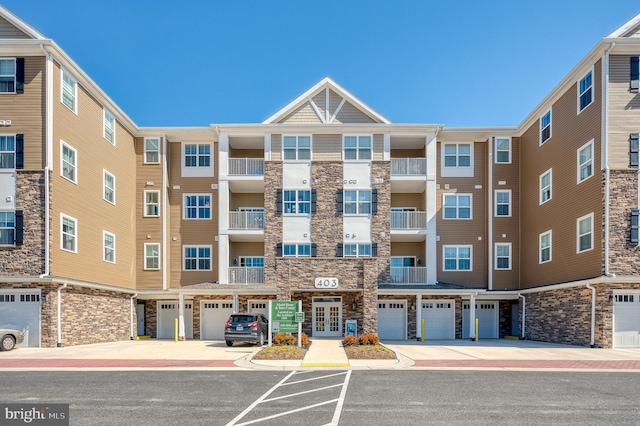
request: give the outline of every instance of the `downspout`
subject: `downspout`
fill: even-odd
[[[162,241],[162,286],[163,290],[168,290],[167,279],[167,207],[167,184],[167,166],[166,161],[167,155],[167,140],[166,135],[163,135],[162,170],[162,233],[161,237]]]
[[[492,183],[493,177],[493,143],[494,138],[491,136],[488,140],[488,186],[487,191],[488,209],[488,242],[487,246],[488,260],[488,290],[492,291],[493,275],[493,231],[493,187]]]
[[[609,241],[610,233],[609,229],[610,203],[610,173],[609,160],[608,133],[609,129],[608,120],[609,96],[608,86],[609,76],[609,53],[614,47],[616,43],[612,42],[609,48],[605,51],[603,59],[603,78],[602,85],[603,97],[602,126],[602,141],[601,141],[603,156],[603,160],[605,168],[605,201],[604,246],[605,268],[604,272],[607,277],[615,278],[615,274],[611,274],[609,268],[610,264],[609,251]],[[593,343],[593,335],[592,337],[592,345]]]
[[[40,278],[42,278],[50,275],[50,190],[49,192],[50,179],[49,175],[52,168],[53,158],[53,65],[52,56],[45,50],[44,45],[40,42],[40,48],[45,55],[46,59],[46,120],[45,124],[46,130],[46,143],[45,150],[46,158],[44,170],[44,179],[45,183],[44,194],[45,205],[44,244],[44,270]]]
[[[64,283],[62,286],[58,287],[57,294],[57,347],[62,347],[62,345],[61,338],[62,340],[61,331],[61,291],[65,289],[67,287],[67,283]]]
[[[518,292],[518,297],[522,298],[522,322],[521,339],[525,339],[525,325],[526,301],[525,296],[524,296],[519,293]]]
[[[136,293],[130,297],[130,340],[134,340],[134,327],[133,312],[134,308],[133,299],[137,297],[138,293]]]
[[[592,287],[590,284],[586,284],[586,288],[590,289],[592,291],[591,310],[591,324],[590,343],[590,347],[593,348],[595,347],[595,325],[596,303],[596,288]]]

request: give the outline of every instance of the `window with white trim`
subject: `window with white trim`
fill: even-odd
[[[593,223],[594,213],[589,214],[584,216],[577,219],[577,253],[579,253],[593,249],[594,240],[593,231]]]
[[[495,270],[511,270],[511,251],[512,243],[495,243]]]
[[[472,219],[472,206],[471,202],[472,198],[472,194],[443,194],[443,219]]]
[[[443,245],[443,271],[472,271],[472,245],[467,245],[455,246],[451,245]]]
[[[350,243],[345,243],[343,247],[343,257],[372,257],[372,244],[368,243],[356,243],[358,244]]]
[[[4,58],[0,60],[0,93],[16,93],[16,58]]]
[[[473,177],[474,173],[473,164],[473,143],[444,143],[441,149],[441,177]]]
[[[159,138],[144,138],[144,164],[157,164],[160,162],[159,147],[160,142]]]
[[[77,151],[72,147],[63,141],[61,141],[61,176],[70,181],[77,184]]]
[[[511,217],[511,198],[512,190],[495,190],[495,217]]]
[[[503,164],[511,163],[511,137],[495,137],[495,163],[505,163]]]
[[[593,147],[594,141],[592,140],[580,148],[579,148],[577,152],[577,168],[578,172],[577,181],[579,183],[594,175],[593,164]]]
[[[552,113],[549,109],[540,119],[540,145],[541,145],[550,138],[552,134],[551,130],[552,130],[551,124],[552,117]]]
[[[105,262],[114,263],[116,262],[115,253],[116,255],[115,235],[106,231],[103,231],[103,259]]]
[[[144,210],[143,215],[146,217],[159,217],[159,204],[160,190],[144,190]]]
[[[77,253],[77,220],[67,215],[61,214],[61,250]]]
[[[15,211],[0,211],[0,245],[14,245],[15,241]]]
[[[552,169],[549,170],[542,174],[539,179],[540,183],[540,205],[546,202],[552,198]]]
[[[0,169],[12,169],[16,168],[16,141],[15,135],[0,135]]]
[[[184,163],[185,167],[202,167],[207,168],[211,166],[211,144],[184,144]]]
[[[283,257],[311,257],[311,244],[283,244]]]
[[[593,69],[592,69],[586,73],[583,78],[580,79],[578,83],[578,113],[579,113],[592,103],[594,98],[593,87]]]
[[[107,171],[108,170],[103,170],[103,199],[108,202],[115,205],[115,192],[116,188],[115,186],[116,182],[115,180],[115,176]]]
[[[183,194],[183,219],[211,219],[211,194]]]
[[[371,190],[343,190],[343,214],[371,214]]]
[[[211,245],[195,245],[193,246],[184,246],[183,255],[183,259],[184,271],[211,271]]]
[[[311,190],[283,190],[283,212],[286,214],[309,214],[311,210]]]
[[[352,136],[343,136],[344,156],[344,160],[371,160],[372,156],[372,136],[361,136],[356,135]]]
[[[311,136],[306,135],[304,136],[299,136],[287,135],[283,137],[283,160],[311,160]]]
[[[539,263],[544,263],[548,262],[552,260],[552,231],[550,230],[543,233],[539,234]]]
[[[264,257],[240,257],[240,266],[243,267],[264,267]]]
[[[78,84],[76,80],[72,77],[65,70],[61,70],[61,102],[72,111],[77,115],[77,92]]]
[[[144,270],[160,270],[160,243],[144,243]]]
[[[115,118],[107,109],[103,109],[103,135],[105,139],[115,146],[116,143],[116,123]]]

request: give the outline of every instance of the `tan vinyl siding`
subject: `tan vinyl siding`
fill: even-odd
[[[53,113],[56,118],[53,133],[52,214],[52,232],[51,273],[57,276],[122,287],[133,288],[135,284],[136,243],[135,239],[136,223],[136,160],[133,137],[118,122],[116,128],[116,147],[103,138],[103,107],[78,84],[78,116],[60,102],[60,67],[54,65]],[[61,177],[60,156],[61,139],[77,150],[77,185]],[[61,212],[77,220],[77,254],[61,250]],[[103,229],[116,235],[116,264],[111,264],[103,261]],[[103,199],[103,168],[116,176],[116,204],[112,205]]]
[[[231,211],[238,210],[242,207],[243,208],[258,207],[264,207],[264,193],[230,193],[229,207]]]
[[[326,90],[322,90],[322,91],[312,98],[319,111],[323,112],[324,114],[326,107]]]
[[[321,121],[309,102],[305,102],[305,103],[293,112],[281,120],[280,123],[299,124],[297,123],[312,124],[320,124]]]
[[[341,134],[318,134],[313,136],[313,146],[312,148],[313,152],[312,156],[314,161],[342,161],[342,148],[343,140]]]
[[[426,191],[419,194],[413,193],[391,193],[391,208],[411,207],[415,207],[417,211],[425,211],[426,201]]]
[[[438,281],[471,287],[485,288],[487,284],[486,222],[486,198],[485,194],[486,178],[485,174],[487,157],[485,142],[477,142],[473,144],[474,154],[474,178],[447,178],[438,177],[441,190],[437,190],[436,199],[436,213],[437,233],[441,240],[437,244],[437,273]],[[443,194],[472,194],[472,220],[443,220]],[[456,246],[467,245],[472,245],[472,271],[443,271],[443,245],[452,245]],[[438,143],[437,163],[440,170],[440,151],[443,143]],[[476,189],[474,185],[482,185],[481,189]],[[444,189],[446,184],[450,185],[448,189]]]
[[[630,93],[630,56],[610,56],[609,106],[609,164],[612,169],[629,169],[629,152],[630,146],[629,137],[631,133],[640,133],[640,97],[637,93]]]
[[[375,121],[350,103],[349,102],[345,102],[336,117],[333,123],[341,123],[345,124],[352,123],[374,123]]]
[[[231,242],[229,247],[230,259],[230,266],[240,266],[240,257],[264,257],[264,242]],[[237,264],[234,264],[234,259],[238,259]]]
[[[271,161],[282,161],[282,134],[271,134]]]
[[[553,104],[552,138],[539,147],[539,121],[526,131],[521,138],[521,234],[521,286],[525,288],[577,280],[602,275],[602,172],[600,168],[601,103],[602,97],[600,60],[594,65],[594,102],[577,115],[577,81]],[[590,213],[594,213],[594,250],[576,254],[577,239],[576,219]],[[594,175],[577,185],[577,150],[593,138],[594,142],[593,163]],[[539,264],[539,234],[552,229],[552,262]],[[543,204],[539,205],[539,175],[552,168],[552,199]]]
[[[374,134],[373,137],[373,156],[372,154],[373,161],[384,161],[384,134]]]
[[[330,95],[330,100],[329,102],[331,115],[333,115],[338,107],[343,98],[336,93],[332,90],[329,91]]]
[[[0,127],[0,134],[24,134],[24,166],[26,170],[43,169],[46,162],[46,125],[45,121],[46,113],[46,61],[44,57],[25,57],[25,78],[24,93],[16,94],[0,94],[0,117],[4,120],[11,120],[11,126],[5,127]]]
[[[425,250],[425,246],[424,242],[391,242],[391,256],[394,257],[402,256],[405,257],[415,257],[420,259],[424,262]]]
[[[4,18],[0,17],[0,39],[29,39],[32,38],[21,30],[16,27]]]

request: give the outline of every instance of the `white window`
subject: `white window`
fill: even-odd
[[[593,164],[593,145],[594,141],[592,140],[580,148],[579,148],[577,152],[577,168],[578,172],[577,181],[579,183],[594,175]]]
[[[495,190],[495,217],[511,217],[511,198],[512,190]]]
[[[311,190],[283,190],[283,212],[286,214],[309,214],[311,207]]]
[[[160,142],[159,138],[144,138],[144,164],[159,164],[160,160],[159,142]]]
[[[343,214],[371,214],[371,190],[343,190]]]
[[[161,245],[157,243],[144,243],[144,270],[156,270],[160,269],[160,254],[159,250]]]
[[[288,257],[311,257],[311,244],[283,244],[283,256]]]
[[[183,219],[211,219],[211,194],[183,194]]]
[[[344,136],[344,160],[371,160],[372,156],[372,136]]]
[[[471,194],[443,194],[443,219],[471,219],[472,217]]]
[[[4,59],[0,59],[0,93],[16,93],[16,58]]]
[[[473,166],[473,144],[469,143],[444,143],[441,152],[441,177],[473,177],[474,173]]]
[[[264,267],[264,257],[240,257],[240,266],[243,267],[251,267],[260,268]]]
[[[539,235],[539,263],[544,263],[548,262],[552,260],[552,231],[550,230]]]
[[[372,245],[365,243],[366,244],[360,243],[356,244],[352,243],[347,243],[349,244],[344,244],[343,249],[344,250],[343,255],[345,257],[372,257]]]
[[[103,190],[103,199],[108,202],[115,205],[115,194],[116,186],[115,176],[107,171],[108,170],[103,170],[103,177],[104,181]]]
[[[311,136],[306,136],[283,136],[283,160],[311,160]]]
[[[472,246],[468,245],[460,246],[443,245],[443,271],[472,271]]]
[[[551,114],[551,110],[548,110],[540,119],[540,145],[550,138],[552,134],[551,129],[552,131],[551,122],[552,118]]]
[[[577,219],[577,253],[579,253],[593,249],[593,219],[594,217],[593,212],[587,215]]]
[[[104,109],[103,120],[103,135],[106,140],[108,140],[111,144],[115,145],[116,141],[116,125],[115,118],[108,110]]]
[[[211,271],[211,246],[198,245],[200,246],[183,246],[184,262],[183,261],[184,271]]]
[[[496,137],[495,142],[495,163],[511,163],[511,138],[507,137]]]
[[[0,169],[16,169],[16,152],[15,135],[0,135]]]
[[[115,253],[116,255],[115,235],[106,231],[103,231],[103,259],[105,262],[114,263],[116,262]]]
[[[146,217],[159,217],[159,201],[160,191],[156,190],[151,190],[149,191],[144,191],[144,211],[143,215]]]
[[[551,193],[552,185],[552,169],[549,170],[542,174],[539,179],[540,181],[540,205],[546,202],[552,198],[552,191]]]
[[[77,81],[72,77],[64,70],[62,70],[61,75],[61,102],[77,115]]]
[[[592,69],[584,75],[584,77],[579,80],[578,85],[578,114],[587,107],[587,106],[591,104],[594,98],[593,85],[593,69]]]
[[[61,249],[70,252],[77,253],[77,220],[67,215],[61,214]]]
[[[13,245],[15,242],[15,211],[2,211],[0,214],[0,245]]]
[[[495,270],[511,270],[511,251],[512,243],[495,243]]]
[[[62,141],[61,142],[61,175],[68,180],[77,184],[77,151],[69,145]]]
[[[182,146],[183,153],[182,158],[182,177],[213,177],[213,160],[212,145],[209,143],[183,143]]]

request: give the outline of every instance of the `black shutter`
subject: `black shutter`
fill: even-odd
[[[639,168],[639,133],[634,133],[630,135],[630,167]]]
[[[378,210],[378,191],[377,189],[373,189],[372,192],[371,203],[371,208],[372,214],[377,214]]]
[[[639,87],[639,57],[635,56],[630,58],[631,71],[630,74],[630,92],[634,93],[638,93]]]
[[[376,243],[372,243],[372,247],[371,252],[372,257],[377,257],[378,255],[378,244]]]
[[[22,245],[23,243],[23,211],[18,209],[15,213],[15,236],[14,241],[16,245]]]
[[[338,214],[342,214],[343,212],[343,189],[338,189],[337,192],[337,212]]]
[[[276,248],[276,257],[282,257],[283,250],[282,243],[277,243]]]
[[[15,157],[15,165],[16,169],[24,169],[24,134],[16,134]]]
[[[631,234],[630,238],[633,245],[639,245],[639,222],[640,210],[636,209],[631,209]]]
[[[311,245],[311,257],[317,257],[317,244],[313,243]]]
[[[337,248],[337,257],[344,257],[343,252],[343,243],[338,243]]]
[[[312,189],[311,192],[311,213],[316,213],[317,209],[317,193],[316,189]]]
[[[23,93],[24,91],[24,58],[17,58],[16,61],[16,93]]]
[[[279,188],[276,191],[276,205],[277,203],[276,209],[276,213],[278,214],[282,214],[283,208],[283,197],[282,190],[283,189]]]

